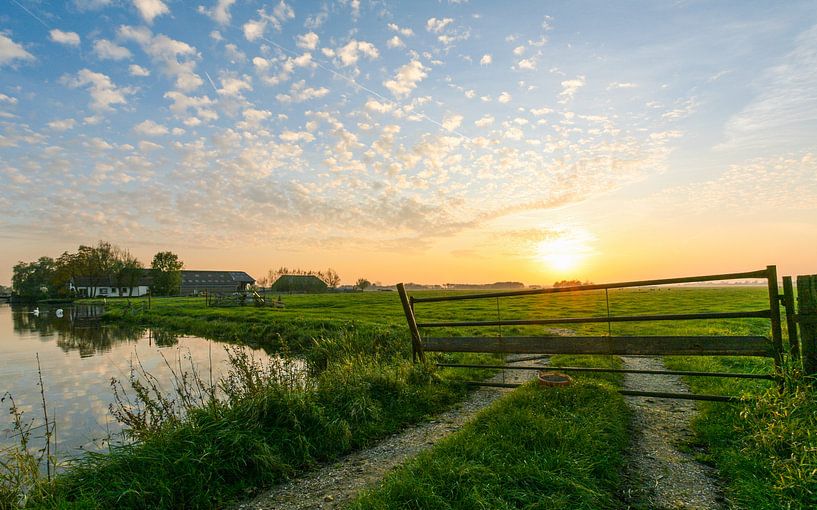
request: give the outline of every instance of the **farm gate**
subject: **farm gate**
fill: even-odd
[[[409,296],[401,282],[397,287],[411,335],[414,358],[425,362],[425,352],[469,352],[549,355],[554,354],[722,356],[762,356],[774,359],[775,372],[766,374],[593,368],[583,367],[557,367],[562,372],[615,372],[760,379],[777,380],[784,353],[780,307],[785,306],[791,356],[797,358],[800,352],[795,321],[799,319],[794,310],[794,296],[791,277],[783,277],[783,294],[779,292],[776,265],[761,270],[736,273],[525,290],[422,297]],[[768,309],[743,311],[633,315],[610,315],[608,302],[607,316],[577,317],[554,317],[514,320],[483,320],[418,322],[415,313],[415,304],[471,300],[495,299],[498,313],[500,298],[601,290],[621,289],[747,279],[765,279],[769,305]],[[660,335],[641,336],[625,335],[612,335],[610,324],[628,322],[708,320],[715,319],[759,319],[769,320],[770,332],[769,336],[757,335],[674,336]],[[540,326],[591,323],[608,323],[608,335],[584,336],[541,335],[535,336],[502,336],[503,326]],[[626,395],[717,401],[736,401],[737,396],[689,394],[620,390]],[[497,328],[496,336],[459,336],[443,337],[425,336],[421,333],[440,328]],[[476,365],[439,363],[438,366],[468,368],[543,369],[535,366],[501,365]],[[513,384],[475,382],[471,384],[497,386],[517,386]]]

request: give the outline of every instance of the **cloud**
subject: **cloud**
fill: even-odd
[[[63,119],[61,120],[55,120],[48,123],[49,128],[58,131],[65,131],[73,128],[76,123],[76,119]]]
[[[16,102],[18,102],[17,98],[13,97],[0,93],[0,103],[1,103],[5,102],[13,105],[18,103]]]
[[[158,63],[165,74],[175,78],[175,87],[186,92],[194,90],[203,84],[203,80],[195,72],[196,63],[195,59],[199,58],[196,48],[182,41],[173,39],[162,34],[154,36],[147,27],[134,27],[123,25],[116,31],[123,40],[131,40],[137,42],[146,54],[150,56],[154,62]]]
[[[297,36],[296,41],[296,45],[300,48],[310,50],[315,50],[319,42],[319,37],[316,33],[312,32],[308,32],[308,33]]]
[[[107,111],[114,111],[113,105],[122,105],[127,104],[127,96],[135,93],[136,89],[131,87],[117,87],[107,75],[92,71],[86,68],[79,71],[75,76],[65,75],[59,81],[71,88],[87,88],[92,99],[90,106],[93,109],[100,112]]]
[[[394,23],[388,23],[387,27],[391,30],[397,32],[402,35],[408,37],[415,35],[411,28],[402,28]]]
[[[316,88],[306,87],[305,80],[301,80],[301,81],[293,83],[288,94],[280,94],[276,95],[276,99],[281,102],[287,103],[292,102],[302,102],[313,99],[322,97],[329,93],[329,89],[322,87]]]
[[[403,98],[408,96],[427,75],[427,70],[419,60],[413,60],[398,69],[393,79],[382,83],[396,98]]]
[[[492,55],[486,53],[481,57],[480,61],[480,65],[488,65],[492,63]]]
[[[225,74],[220,77],[221,87],[218,91],[218,95],[233,97],[242,97],[242,90],[252,91],[252,80],[250,76],[245,75],[241,77],[229,74]]]
[[[463,116],[456,114],[453,114],[445,116],[442,122],[442,127],[450,132],[456,130],[462,124]]]
[[[513,53],[516,56],[521,56],[525,51],[525,46],[521,45],[514,48]]]
[[[797,35],[794,48],[775,64],[762,71],[750,85],[756,92],[755,96],[741,111],[730,118],[724,126],[726,142],[720,147],[786,145],[795,145],[805,143],[813,146],[814,135],[817,130],[817,94],[814,87],[817,82],[817,24]],[[684,117],[687,112],[679,112]],[[681,107],[681,110],[693,109]]]
[[[105,7],[110,6],[113,0],[73,0],[73,4],[81,11],[92,10],[98,10]]]
[[[404,47],[405,45],[401,39],[397,36],[395,35],[387,41],[387,47],[391,48],[395,48]]]
[[[226,25],[230,23],[231,19],[230,8],[237,0],[218,0],[212,8],[208,9],[203,6],[199,6],[199,12],[207,15],[221,25]]]
[[[94,42],[94,52],[99,59],[106,60],[122,60],[131,58],[132,56],[131,52],[126,48],[118,45],[106,39],[99,39]]]
[[[586,82],[584,76],[578,76],[577,78],[570,80],[566,80],[561,82],[563,89],[559,95],[560,99],[559,102],[563,104],[573,99],[574,95],[580,88],[584,86]]]
[[[505,104],[511,101],[512,99],[512,95],[507,92],[504,91],[499,95],[498,100],[499,102]]]
[[[290,143],[305,142],[310,142],[315,140],[315,136],[310,133],[305,131],[300,131],[296,132],[288,130],[284,130],[279,136],[282,141]]]
[[[137,9],[142,17],[148,24],[152,24],[156,17],[169,13],[170,11],[166,4],[161,0],[133,0],[133,4]]]
[[[379,113],[386,113],[392,111],[394,106],[391,102],[380,102],[374,99],[368,99],[366,103],[365,102],[365,107],[367,110]]]
[[[273,9],[272,13],[268,13],[265,7],[257,11],[259,18],[245,23],[242,28],[246,39],[251,42],[264,36],[267,25],[272,25],[275,30],[280,32],[284,22],[295,17],[294,10],[282,0]]]
[[[453,22],[453,18],[448,18],[438,19],[434,17],[427,20],[426,27],[427,31],[435,33],[440,33],[449,25]]]
[[[50,40],[57,43],[69,46],[78,47],[80,44],[80,37],[77,33],[73,32],[65,32],[58,29],[52,29],[50,32]]]
[[[619,89],[626,89],[637,88],[638,86],[637,84],[630,82],[611,82],[607,88],[608,90]]]
[[[495,118],[491,115],[485,115],[473,123],[478,127],[483,128],[492,125],[495,120]]]
[[[129,72],[131,76],[140,77],[145,77],[150,76],[150,71],[147,69],[136,64],[131,64],[129,67]]]
[[[357,63],[361,55],[366,56],[369,60],[373,60],[379,58],[379,52],[375,46],[369,42],[363,41],[351,40],[344,46],[336,50],[336,56],[340,59],[341,65],[345,67],[353,65]]]
[[[149,119],[134,126],[133,131],[139,134],[147,136],[160,136],[168,134],[168,128]]]
[[[16,43],[3,33],[0,33],[0,66],[8,65],[9,64],[16,60],[29,61],[35,60],[34,56],[23,48],[20,44]]]
[[[539,108],[531,108],[529,111],[535,116],[541,116],[553,112],[553,110],[547,107],[543,107]]]
[[[517,67],[522,70],[535,70],[537,65],[536,59],[530,58],[532,59],[525,59],[521,60],[517,63]]]

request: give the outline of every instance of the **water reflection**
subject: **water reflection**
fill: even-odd
[[[75,307],[42,309],[36,308],[41,311],[36,315],[30,308],[13,309],[12,319],[14,331],[18,333],[39,333],[40,341],[51,342],[56,336],[56,344],[65,352],[78,351],[81,357],[90,357],[98,354],[110,352],[114,344],[135,342],[147,336],[148,344],[160,347],[169,347],[179,344],[179,335],[160,330],[153,330],[140,326],[103,323],[99,320],[105,308],[100,305],[79,305]]]
[[[227,371],[225,344],[197,337],[183,336],[160,330],[100,323],[101,306],[63,307],[63,317],[57,317],[57,307],[40,307],[39,316],[32,313],[33,308],[21,308],[0,304],[0,394],[7,391],[14,396],[26,419],[34,419],[35,425],[42,424],[36,355],[39,355],[50,418],[57,422],[58,458],[69,458],[84,450],[104,451],[110,438],[121,441],[120,426],[110,415],[109,404],[114,401],[111,386],[112,378],[127,382],[132,364],[138,360],[146,371],[155,376],[165,390],[171,390],[173,377],[166,365],[179,366],[179,360],[185,367],[189,366],[188,355],[200,373],[209,375],[211,368],[215,380]],[[0,448],[15,443],[8,407],[0,409]],[[262,349],[242,347],[257,358],[270,359]]]

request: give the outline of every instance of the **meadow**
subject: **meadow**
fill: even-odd
[[[29,494],[28,506],[163,508],[214,508],[243,497],[373,441],[453,405],[467,393],[463,381],[489,376],[489,370],[436,369],[432,362],[497,362],[498,355],[431,354],[427,366],[412,364],[408,330],[396,292],[369,292],[344,294],[282,295],[286,308],[208,307],[204,298],[154,298],[148,311],[139,300],[108,300],[108,322],[133,323],[224,340],[250,343],[305,359],[312,373],[308,385],[295,388],[255,377],[245,361],[237,364],[234,386],[242,389],[223,402],[206,401],[176,418],[162,420],[138,434],[138,442],[103,455],[92,455],[70,468],[50,486],[40,486]],[[562,480],[546,498],[554,507],[616,508],[623,480],[616,476],[598,476],[598,467],[614,473],[627,449],[627,413],[615,389],[621,382],[616,376],[578,376],[578,384],[545,397],[533,388],[523,388],[485,412],[471,425],[388,479],[380,493],[371,492],[354,504],[359,508],[388,508],[410,493],[418,503],[411,508],[434,508],[435,495],[452,494],[461,509],[477,501],[513,507],[518,502],[532,503],[549,480]],[[701,403],[692,447],[703,447],[702,459],[719,467],[727,497],[738,508],[808,508],[817,503],[817,426],[812,387],[802,383],[796,369],[788,368],[786,389],[781,393],[767,381],[689,378],[693,391],[746,396],[741,404]],[[651,288],[535,296],[416,305],[417,320],[484,320],[760,310],[769,307],[764,287]],[[769,335],[768,319],[631,323],[570,325],[566,327],[523,326],[502,328],[502,335],[553,333],[576,334]],[[558,430],[579,464],[571,464],[574,480],[566,480],[558,465],[541,466],[529,483],[502,494],[506,483],[490,472],[512,472],[555,455],[556,442],[530,444],[538,454],[532,459],[509,444],[486,450],[480,461],[456,454],[467,444],[494,444],[493,439],[524,429],[528,419],[533,427]],[[767,373],[773,369],[771,359],[724,357],[670,357],[667,367],[699,370]],[[464,463],[475,468],[464,478],[439,478],[433,470]],[[434,335],[498,335],[499,328],[453,328]],[[563,357],[570,364],[615,364],[615,358]],[[596,433],[607,438],[603,449],[588,439]],[[558,455],[570,454],[560,445]],[[559,417],[559,426],[547,416]]]

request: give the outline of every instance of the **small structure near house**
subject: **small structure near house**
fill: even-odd
[[[327,292],[329,289],[326,282],[314,275],[282,275],[274,282],[270,289],[271,292],[278,293],[320,293]]]
[[[181,277],[180,296],[196,295],[204,292],[213,293],[223,293],[244,292],[255,283],[255,279],[243,271],[215,271],[181,270]]]

